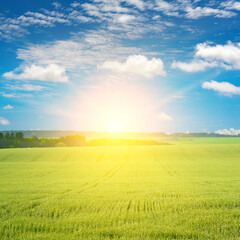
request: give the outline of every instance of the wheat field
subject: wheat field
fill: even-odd
[[[61,148],[0,149],[0,239],[28,240],[33,239],[71,240],[88,239],[199,239],[205,240],[210,239],[223,240],[240,239],[240,147],[239,140],[232,139],[218,140],[206,140],[189,141],[160,146],[99,147]]]

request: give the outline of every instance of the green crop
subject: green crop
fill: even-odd
[[[0,239],[23,240],[49,239],[53,240],[106,239],[199,239],[206,240],[210,239],[223,240],[240,239],[240,147],[239,140],[229,139],[224,140],[212,139],[192,140],[159,146],[100,147],[64,148],[57,148],[5,149],[0,150]]]

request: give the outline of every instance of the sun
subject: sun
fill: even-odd
[[[109,123],[108,130],[111,132],[119,132],[123,131],[123,126],[122,122],[118,120],[113,120],[115,121],[110,121]]]

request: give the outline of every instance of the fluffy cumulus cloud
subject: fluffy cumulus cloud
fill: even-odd
[[[200,58],[202,58],[208,61],[213,61],[211,60],[219,61],[220,64],[226,64],[225,66],[229,68],[230,69],[240,69],[240,43],[235,43],[235,44],[229,41],[227,44],[223,45],[217,45],[213,46],[206,43],[199,44],[196,46],[196,50],[195,57]]]
[[[57,82],[69,82],[67,74],[66,76],[65,68],[59,66],[55,64],[49,64],[49,65],[45,67],[39,66],[33,64],[25,67],[21,73],[17,73],[16,71],[6,72],[3,76],[8,79],[23,80],[36,80],[40,81]]]
[[[173,121],[173,117],[169,115],[164,112],[160,112],[162,113],[158,114],[157,118],[158,116],[158,119],[165,121]]]
[[[172,68],[178,68],[182,70],[183,71],[190,72],[194,72],[206,70],[207,68],[220,67],[224,68],[227,70],[240,70],[240,43],[232,43],[230,40],[227,44],[223,45],[212,45],[208,43],[204,43],[198,44],[196,45],[194,59],[190,62],[184,62],[174,61],[172,64]]]
[[[166,74],[165,70],[164,69],[164,65],[161,59],[153,58],[150,60],[146,57],[142,55],[130,55],[125,62],[113,61],[105,61],[102,65],[98,65],[98,69],[108,70],[116,73],[125,74],[147,78],[152,78],[158,75],[165,76]]]
[[[8,119],[1,117],[0,118],[0,125],[9,125],[10,123]]]
[[[238,87],[228,82],[217,82],[213,80],[212,80],[208,82],[206,81],[202,83],[202,88],[206,89],[213,90],[221,94],[228,96],[236,95],[240,95],[240,87]]]
[[[15,108],[13,106],[8,104],[9,105],[4,106],[3,109],[5,110],[9,110]]]
[[[214,132],[217,134],[222,135],[232,135],[236,136],[240,134],[240,129],[236,130],[238,129],[231,128],[229,129],[224,129],[220,130],[220,129]]]

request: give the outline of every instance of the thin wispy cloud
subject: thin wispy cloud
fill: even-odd
[[[55,67],[47,68],[48,71],[54,71],[54,68],[61,67],[64,73],[64,68],[65,69],[78,71],[82,69],[86,69],[92,66],[95,66],[109,59],[123,59],[130,54],[138,54],[144,51],[140,48],[134,47],[123,47],[120,41],[115,35],[102,30],[103,31],[90,31],[86,33],[82,34],[75,34],[71,39],[67,40],[50,42],[45,44],[41,44],[31,45],[29,47],[18,49],[17,56],[18,59],[22,60],[25,65],[48,66],[52,64],[56,65]],[[12,77],[16,76],[18,78],[23,77],[17,75],[14,72],[5,74],[5,77]],[[28,67],[28,72],[32,72],[37,67],[30,67],[30,70]],[[25,79],[30,77],[24,75]],[[42,72],[44,69],[42,66]]]
[[[161,113],[157,115],[158,119],[164,121],[173,121],[173,117],[164,112],[161,112]]]
[[[10,110],[14,108],[12,105],[9,104],[5,106],[4,105],[3,110]]]
[[[233,10],[237,10],[240,11],[240,3],[239,1],[235,1],[231,0],[230,1],[226,1],[221,3],[221,7],[223,7],[227,9]]]
[[[201,1],[176,1],[170,2],[162,0],[152,0],[147,2],[142,0],[123,0],[119,1],[113,0],[109,1],[101,0],[91,0],[93,1],[85,2],[75,1],[64,7],[58,2],[53,2],[52,9],[41,9],[39,12],[27,11],[23,14],[13,18],[5,16],[0,19],[1,24],[0,31],[0,37],[8,39],[13,39],[30,33],[29,27],[36,26],[45,28],[54,27],[58,24],[62,24],[68,26],[72,26],[81,24],[106,23],[104,27],[106,30],[125,31],[126,37],[131,37],[130,30],[135,37],[148,32],[155,32],[163,29],[161,22],[156,23],[154,28],[151,23],[152,17],[150,13],[154,12],[157,16],[163,14],[169,17],[174,18],[197,19],[206,17],[223,18],[231,18],[237,15],[236,10],[239,10],[239,2],[231,1],[224,2],[213,7],[199,5]]]
[[[15,83],[14,85],[10,85],[10,84],[5,85],[5,89],[16,91],[28,91],[26,92],[30,91],[28,92],[34,91],[38,91],[36,92],[41,91],[46,89],[48,89],[44,86],[29,84],[17,84]]]

